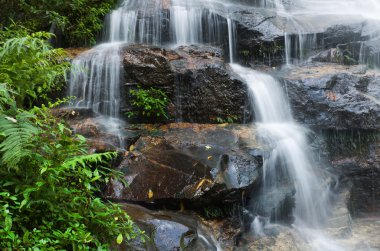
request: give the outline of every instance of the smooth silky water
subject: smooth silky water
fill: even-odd
[[[312,157],[312,153],[308,146],[307,135],[307,130],[298,124],[293,120],[287,99],[279,83],[272,76],[235,64],[231,64],[232,69],[246,82],[251,92],[257,121],[256,123],[260,140],[270,148],[270,154],[264,160],[264,169],[261,203],[265,206],[277,207],[280,202],[275,194],[283,189],[283,180],[288,177],[290,181],[294,183],[295,195],[294,193],[295,206],[293,212],[294,220],[294,228],[298,230],[303,237],[307,238],[310,243],[322,238],[327,243],[328,237],[322,234],[324,228],[332,213],[333,205],[332,201],[333,195],[330,190],[330,186],[326,179],[325,173],[317,169]],[[256,235],[262,236],[264,232],[264,226],[260,225],[260,221],[255,219],[252,226]],[[319,249],[317,244],[314,250],[329,250],[333,251],[338,250],[335,244],[329,244],[332,248],[325,246]]]

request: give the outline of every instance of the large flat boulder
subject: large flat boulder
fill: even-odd
[[[124,174],[129,187],[124,187],[118,182],[114,182],[108,187],[105,196],[110,199],[126,201],[132,201],[138,203],[158,203],[165,201],[167,206],[172,202],[179,207],[179,201],[183,201],[187,205],[194,207],[209,205],[217,205],[240,202],[244,191],[248,194],[261,178],[262,157],[256,154],[256,150],[262,147],[254,140],[255,129],[248,126],[226,126],[187,124],[171,124],[159,128],[156,133],[160,136],[143,136],[135,144],[118,167]]]

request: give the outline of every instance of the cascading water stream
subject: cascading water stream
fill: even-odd
[[[174,0],[170,1],[136,0],[126,0],[121,3],[120,7],[110,13],[106,21],[105,34],[105,42],[82,54],[73,61],[73,69],[70,76],[69,95],[77,97],[75,106],[89,108],[105,117],[101,121],[105,128],[110,129],[109,125],[113,125],[109,132],[122,137],[118,129],[123,123],[117,119],[120,112],[120,84],[123,67],[121,61],[120,52],[123,45],[134,43],[160,45],[165,43],[174,44],[175,46],[200,43],[223,44],[223,30],[233,30],[231,20],[227,23],[226,19],[217,14],[226,10],[222,2],[214,1],[204,1]],[[163,41],[163,33],[171,33],[170,40]],[[122,139],[118,145],[123,148]]]
[[[294,200],[295,206],[293,212],[294,220],[294,226],[311,244],[314,250],[334,251],[343,250],[322,234],[321,234],[332,214],[333,205],[331,201],[332,196],[329,185],[325,180],[321,171],[316,169],[306,137],[306,129],[294,122],[287,100],[278,82],[272,76],[235,64],[231,64],[232,69],[246,82],[251,92],[257,120],[258,134],[263,142],[270,147],[269,154],[264,160],[263,184],[261,191],[260,203],[269,209],[269,213],[283,202],[282,191],[289,186],[288,182],[294,183]],[[252,227],[258,236],[263,236],[263,228],[258,218],[253,221]],[[321,239],[325,244],[322,249],[317,244]],[[266,215],[266,217],[273,217],[273,215]]]
[[[279,85],[271,76],[234,64],[231,66],[235,72],[241,76],[248,85],[252,93],[255,109],[259,134],[272,148],[270,156],[265,161],[265,169],[264,186],[263,190],[271,190],[271,186],[276,186],[277,177],[275,177],[278,170],[275,168],[286,168],[278,173],[288,174],[291,178],[295,185],[295,201],[296,205],[294,214],[297,224],[303,223],[315,227],[319,225],[327,219],[328,213],[330,207],[326,196],[322,196],[328,188],[322,187],[323,179],[319,178],[313,166],[313,161],[308,150],[308,146],[305,132],[306,130],[294,122],[287,101],[283,92]]]

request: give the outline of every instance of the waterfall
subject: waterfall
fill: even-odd
[[[109,14],[105,23],[104,42],[73,59],[73,69],[70,76],[69,95],[78,98],[74,101],[76,106],[89,108],[105,117],[104,126],[121,138],[120,129],[121,122],[117,120],[120,112],[121,88],[121,80],[123,76],[123,66],[120,54],[124,45],[136,43],[143,44],[179,46],[193,44],[210,44],[227,48],[231,67],[247,84],[251,94],[257,121],[258,134],[262,142],[270,148],[268,156],[264,156],[262,188],[259,201],[264,209],[264,214],[255,218],[252,226],[258,236],[265,236],[264,222],[271,218],[276,222],[276,211],[272,216],[272,211],[284,201],[284,193],[289,193],[295,204],[292,214],[295,228],[300,230],[305,238],[320,245],[319,250],[342,250],[319,233],[325,227],[331,216],[333,210],[332,197],[325,173],[317,168],[308,145],[307,135],[308,131],[294,121],[288,101],[279,83],[269,75],[233,64],[236,54],[236,27],[233,14],[229,9],[233,0],[124,0],[120,6]],[[286,65],[307,59],[309,51],[317,49],[317,33],[334,24],[339,24],[339,17],[348,16],[343,19],[349,23],[352,17],[361,16],[365,19],[379,21],[380,3],[376,0],[368,0],[366,5],[357,0],[296,0],[290,1],[272,0],[245,1],[254,2],[256,7],[272,11],[287,20],[283,30],[284,34],[285,57]],[[176,99],[177,121],[181,121],[181,79],[177,79]],[[380,28],[374,24],[373,30],[368,31],[372,39],[378,38]],[[366,52],[363,42],[360,51],[360,63],[366,62]],[[380,54],[371,59],[380,65]],[[291,186],[293,191],[284,191]],[[121,139],[119,146],[124,147]]]
[[[312,157],[311,151],[308,146],[307,131],[293,120],[288,102],[278,82],[271,76],[235,64],[231,64],[232,69],[245,81],[251,91],[257,120],[258,134],[261,140],[270,147],[270,155],[264,158],[264,170],[260,201],[269,213],[284,202],[283,192],[291,181],[294,185],[294,192],[295,206],[293,212],[294,220],[294,227],[300,231],[301,235],[309,241],[314,250],[332,251],[343,250],[327,237],[322,232],[332,214],[333,205],[331,201],[332,197],[329,186],[323,177],[321,171],[317,169]],[[258,216],[253,222],[252,228],[256,235],[263,236],[264,231]],[[265,215],[265,217],[273,217],[273,215]]]
[[[229,17],[227,20],[228,25],[228,29],[229,45],[229,55],[230,61],[232,64],[234,60],[235,46],[235,30],[234,25],[231,19]]]
[[[269,156],[264,160],[263,197],[268,200],[267,196],[272,196],[274,192],[280,191],[284,181],[288,177],[295,187],[295,208],[294,213],[296,225],[304,225],[310,227],[321,227],[328,218],[331,207],[329,200],[329,188],[317,172],[308,145],[306,134],[306,130],[294,122],[287,100],[278,82],[269,75],[264,74],[232,63],[231,67],[247,84],[252,94],[255,110],[259,135],[271,148]]]
[[[82,54],[73,61],[72,63],[74,70],[71,71],[69,91],[69,96],[77,96],[77,106],[82,107],[92,108],[92,111],[112,117],[117,117],[119,110],[120,95],[119,84],[121,65],[119,54],[119,43],[106,43],[108,44],[103,44],[89,51]]]
[[[367,27],[366,34],[362,34],[363,39],[368,36],[372,39],[380,37],[380,29],[379,25],[380,17],[378,13],[380,13],[380,1],[374,0],[365,1],[355,0],[295,0],[291,1],[277,0],[266,0],[263,7],[274,10],[276,15],[284,18],[285,46],[285,56],[287,64],[302,62],[308,59],[309,53],[319,49],[323,49],[323,44],[319,44],[316,34],[324,32],[327,28],[344,24],[366,23]],[[370,63],[377,65],[376,55],[368,60],[372,62]]]

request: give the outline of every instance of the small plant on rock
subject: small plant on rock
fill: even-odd
[[[148,117],[152,117],[154,116],[160,118],[165,117],[163,118],[168,118],[167,114],[166,109],[169,103],[166,93],[161,90],[153,88],[152,87],[148,89],[143,89],[139,86],[137,90],[130,90],[130,94],[132,95],[133,99],[130,103],[139,111],[131,111],[127,113],[128,118],[139,116]]]
[[[237,115],[231,114],[228,109],[225,112],[225,114],[221,116],[216,117],[215,120],[216,122],[220,124],[229,123],[231,124],[236,122],[239,119]]]

